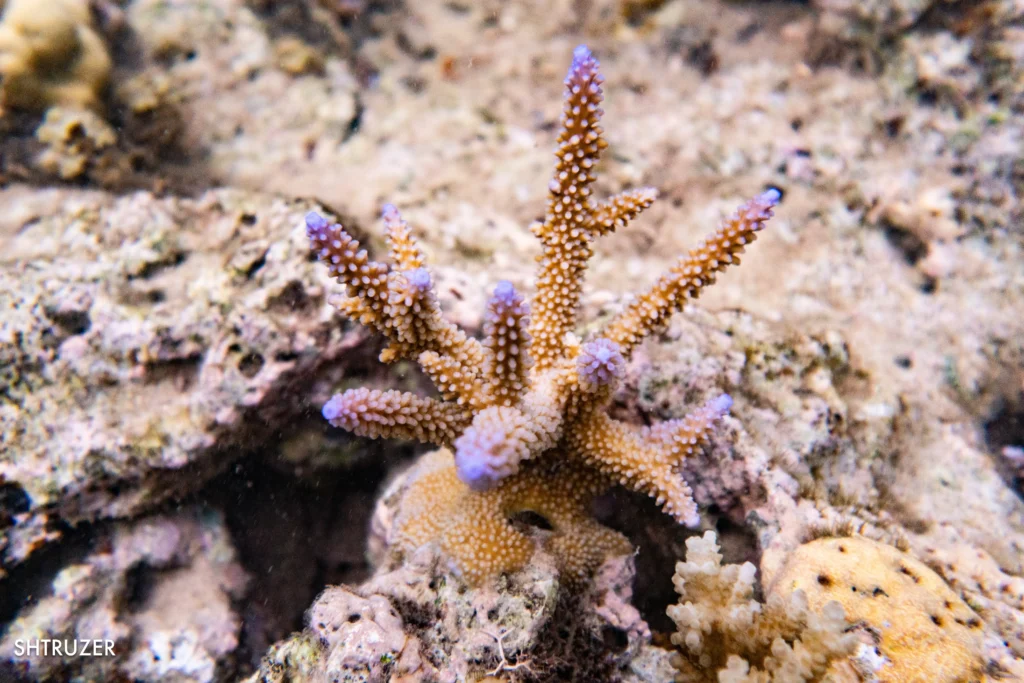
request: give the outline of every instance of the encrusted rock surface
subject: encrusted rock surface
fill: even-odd
[[[2,234],[0,346],[4,402],[0,408],[0,481],[25,501],[4,524],[3,567],[16,566],[62,524],[137,514],[174,495],[191,492],[272,430],[315,411],[345,356],[364,339],[322,309],[323,289],[310,263],[299,223],[308,204],[229,190],[212,191],[196,199],[157,199],[145,192],[118,198],[87,192],[55,190],[62,212],[36,210],[23,187],[6,190],[4,202],[11,207]]]
[[[248,578],[238,562],[222,517],[216,511],[193,507],[176,513],[158,515],[120,523],[99,534],[92,552],[69,563],[57,573],[44,597],[21,612],[0,639],[1,677],[17,672],[34,680],[60,679],[173,681],[203,683],[221,679],[232,665],[242,625],[234,605],[244,594]],[[38,648],[42,639],[61,641],[64,654],[71,647],[81,654],[81,640],[100,641],[98,656],[66,656],[51,650],[50,656],[42,656],[27,649],[34,642]]]

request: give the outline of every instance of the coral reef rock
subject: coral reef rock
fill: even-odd
[[[0,658],[11,661],[14,671],[35,680],[137,680],[185,683],[214,683],[232,666],[231,658],[239,642],[241,623],[233,604],[243,596],[247,577],[237,562],[228,533],[219,512],[190,507],[180,512],[117,523],[99,538],[95,550],[62,568],[54,577],[46,595],[23,609],[7,628],[0,643]],[[112,644],[111,656],[76,656],[70,648],[84,639]],[[27,649],[29,643],[43,639],[60,642],[62,652],[51,649],[44,657]]]
[[[23,230],[5,224],[0,233],[0,309],[0,384],[6,399],[0,406],[0,481],[20,503],[0,520],[0,571],[15,565],[56,535],[61,524],[138,514],[163,500],[198,489],[210,476],[259,443],[259,432],[290,425],[299,430],[309,402],[322,403],[346,353],[363,339],[318,306],[324,293],[308,255],[300,218],[311,206],[232,190],[210,192],[197,199],[157,199],[144,192],[117,198],[79,191],[59,191],[50,199],[63,207],[61,213],[28,204],[8,217]],[[6,191],[5,206],[21,194],[13,187]],[[314,372],[326,385],[309,381]]]

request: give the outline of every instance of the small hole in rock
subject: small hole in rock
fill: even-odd
[[[629,643],[628,635],[621,629],[608,625],[603,628],[601,633],[604,647],[613,652],[619,653],[625,650]]]
[[[252,378],[256,376],[262,368],[265,362],[263,357],[259,354],[254,352],[244,355],[238,364],[239,371],[247,378]]]

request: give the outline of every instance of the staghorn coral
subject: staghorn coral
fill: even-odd
[[[554,178],[550,181],[546,218],[531,228],[544,247],[530,308],[511,283],[499,282],[488,304],[483,341],[472,338],[443,318],[424,259],[396,208],[388,204],[382,213],[393,265],[374,261],[343,228],[312,212],[306,219],[307,232],[317,255],[348,294],[332,301],[339,310],[388,338],[380,360],[416,359],[440,391],[440,399],[360,388],[335,395],[322,410],[331,423],[361,436],[411,438],[454,450],[454,461],[446,450],[427,457],[410,487],[399,547],[409,550],[436,539],[465,574],[475,580],[523,567],[535,545],[509,522],[509,517],[526,510],[546,516],[554,531],[545,541],[570,577],[586,575],[607,551],[627,549],[624,538],[596,525],[585,513],[591,497],[614,482],[647,494],[678,521],[693,525],[699,520],[691,491],[676,469],[681,459],[699,449],[732,402],[726,394],[715,397],[689,416],[650,427],[635,427],[610,418],[605,410],[628,355],[730,265],[739,263],[739,255],[771,216],[780,194],[772,189],[750,201],[585,344],[576,338],[583,276],[596,239],[626,224],[652,203],[657,192],[644,187],[599,202],[592,196],[593,170],[606,144],[600,127],[602,92],[598,63],[585,46],[578,47],[568,72]]]
[[[681,653],[673,662],[679,672],[676,681],[720,681],[724,683],[766,683],[773,682],[800,683],[820,680],[834,662],[854,653],[856,637],[845,632],[847,626],[842,606],[836,601],[810,605],[806,592],[797,590],[785,596],[771,594],[765,604],[753,599],[756,568],[750,563],[722,566],[715,532],[707,531],[704,536],[687,539],[687,561],[677,563],[673,581],[680,596],[680,603],[666,610],[679,629],[671,638]]]

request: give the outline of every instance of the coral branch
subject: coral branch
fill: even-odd
[[[391,362],[403,358],[414,358],[423,351],[433,351],[450,357],[468,374],[479,374],[483,363],[483,347],[442,317],[429,272],[421,264],[422,258],[412,239],[407,226],[393,206],[387,206],[383,214],[393,255],[399,264],[418,266],[404,271],[393,271],[387,264],[371,261],[359,242],[350,236],[340,224],[330,224],[325,218],[311,211],[306,217],[307,234],[318,257],[328,267],[330,274],[347,287],[347,297],[335,302],[340,311],[381,332],[391,342],[381,355],[382,362]]]
[[[542,409],[525,412],[518,409],[504,406],[494,406],[481,411],[474,417],[472,425],[455,442],[455,459],[459,478],[474,490],[480,491],[489,489],[508,476],[517,472],[521,463],[551,449],[556,443],[561,422],[559,413]]]
[[[399,269],[408,271],[422,268],[425,262],[424,258],[418,247],[406,222],[401,216],[397,208],[392,204],[386,204],[383,208],[382,215],[390,250],[390,258],[397,265]]]
[[[647,441],[651,445],[665,449],[672,461],[691,455],[707,442],[717,422],[728,413],[733,403],[732,398],[727,393],[709,401],[702,407],[679,420],[674,420],[654,425],[649,429]]]
[[[509,281],[500,281],[496,287],[487,307],[484,325],[485,345],[486,350],[484,370],[490,396],[496,405],[512,406],[519,401],[528,386],[528,374],[531,364],[529,349],[530,338],[526,328],[528,324],[528,309],[523,298]]]
[[[453,401],[474,410],[481,410],[489,404],[488,396],[480,379],[475,373],[465,371],[462,365],[456,360],[448,356],[443,357],[433,351],[426,351],[419,355],[418,362],[441,394],[445,401]]]
[[[468,418],[455,404],[445,403],[404,392],[371,390],[362,387],[334,395],[323,407],[323,415],[333,426],[345,429],[359,436],[374,438],[392,438],[411,439],[426,443],[439,444],[450,444],[468,425]]]
[[[539,369],[546,369],[564,356],[564,336],[573,330],[576,324],[582,287],[582,275],[592,254],[587,226],[590,221],[592,170],[606,144],[600,125],[603,78],[598,71],[598,62],[584,45],[574,51],[574,58],[565,82],[566,89],[561,132],[557,142],[555,174],[549,185],[549,196],[546,219],[534,229],[544,246],[537,278],[537,292],[533,305],[533,317],[530,330],[534,340],[533,357]]]
[[[772,209],[779,201],[780,193],[772,188],[744,204],[717,230],[662,276],[649,291],[641,295],[624,311],[608,324],[602,335],[620,344],[623,354],[628,356],[636,345],[646,337],[662,328],[672,314],[680,310],[689,301],[697,298],[706,287],[714,283],[718,273],[731,265],[738,265],[740,261],[738,256],[763,228],[766,221],[772,217]]]
[[[627,488],[645,493],[656,499],[656,503],[681,523],[692,526],[700,522],[690,488],[677,472],[674,451],[657,444],[646,443],[647,432],[612,419],[603,413],[590,416],[585,422],[586,428],[570,430],[570,446],[573,456],[583,460]]]
[[[621,193],[597,204],[593,209],[586,228],[594,237],[603,236],[623,227],[654,202],[658,194],[656,188],[644,187]]]
[[[624,360],[617,343],[601,338],[583,345],[580,355],[576,359],[577,371],[581,388],[588,393],[596,393],[600,388],[610,387],[621,376],[624,369]]]
[[[327,266],[330,275],[346,286],[349,297],[359,300],[360,322],[381,329],[388,300],[388,288],[387,281],[390,270],[388,265],[369,260],[367,252],[360,248],[360,243],[345,232],[340,224],[329,224],[327,220],[318,214],[311,212],[305,218],[308,238],[320,261]],[[347,304],[351,311],[356,309],[355,304]]]

